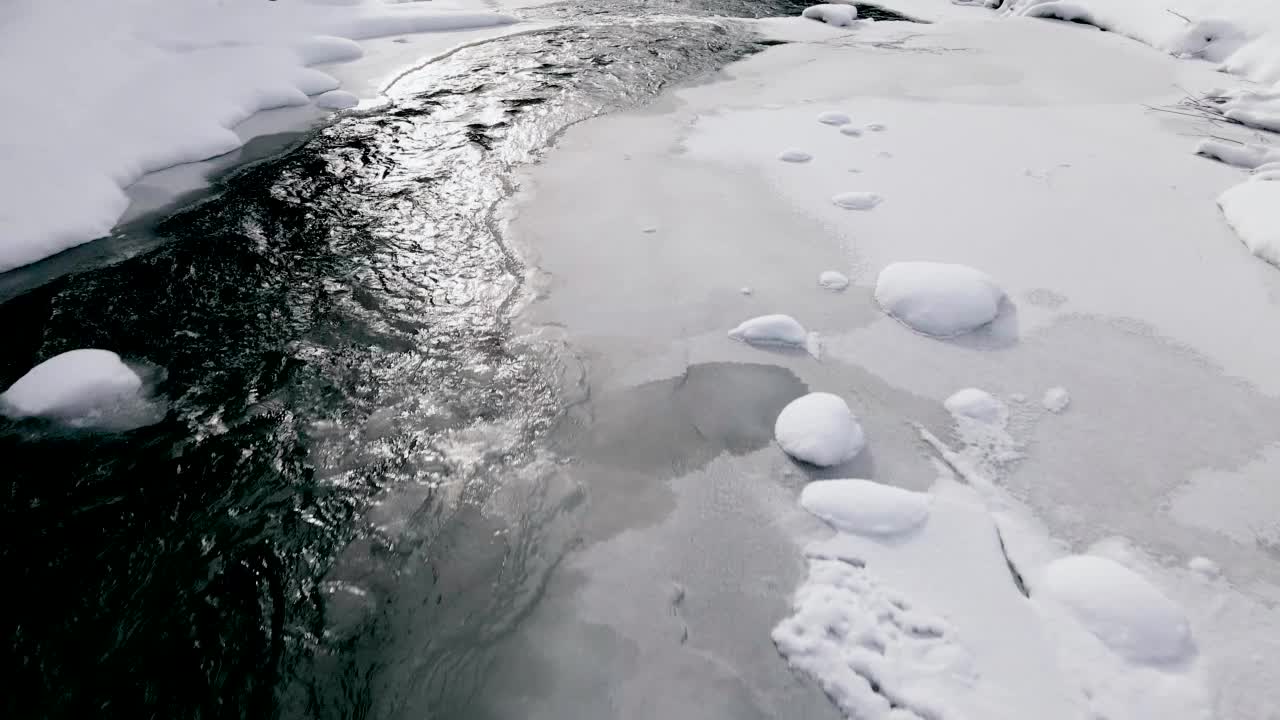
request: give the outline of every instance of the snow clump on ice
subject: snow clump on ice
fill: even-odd
[[[868,192],[846,192],[833,196],[832,203],[845,209],[854,210],[869,210],[874,208],[880,204],[883,198],[879,194]]]
[[[802,12],[802,18],[817,20],[836,26],[845,27],[852,25],[857,18],[857,8],[851,5],[837,4],[821,4],[808,7]]]
[[[1042,593],[1063,606],[1084,626],[1115,652],[1132,661],[1146,663],[1166,663],[1184,659],[1194,651],[1189,623],[1183,611],[1146,579],[1112,560],[1098,556],[1076,555],[1059,559],[1046,566],[1036,593]]]
[[[882,270],[877,280],[875,298],[885,312],[915,331],[935,337],[954,337],[977,329],[991,322],[997,317],[1004,293],[989,276],[968,266],[933,262],[900,262],[891,264]]]
[[[775,424],[775,437],[780,447],[793,458],[821,467],[836,465],[851,459],[865,447],[865,438],[862,428],[844,400],[837,395],[816,391],[801,397],[788,404],[780,413]]]
[[[850,282],[848,277],[841,273],[836,271],[824,271],[819,275],[818,282],[819,286],[825,289],[837,292],[844,290],[849,286]]]
[[[795,149],[788,149],[779,154],[778,159],[785,162],[798,163],[804,163],[812,160],[813,155],[803,150]]]
[[[730,338],[754,345],[794,347],[805,348],[810,341],[810,336],[801,324],[791,316],[780,314],[773,314],[751,318],[728,332]]]
[[[897,535],[912,530],[924,522],[928,515],[930,503],[930,495],[861,479],[837,479],[811,482],[801,492],[800,503],[808,511],[841,532],[877,536]]]
[[[850,117],[845,113],[837,111],[826,111],[819,114],[817,117],[818,122],[829,125],[836,126],[841,126],[846,125],[851,122]]]
[[[1043,407],[1053,413],[1060,413],[1064,411],[1070,403],[1070,394],[1064,387],[1054,387],[1047,390],[1044,394],[1042,400]]]
[[[116,353],[99,349],[79,349],[60,354],[35,366],[0,395],[0,410],[13,417],[44,417],[70,421],[90,419],[138,397],[142,386],[141,378],[122,361]]]
[[[986,424],[1003,424],[1007,417],[1007,408],[1002,402],[987,392],[977,388],[967,388],[956,392],[947,398],[944,402],[944,406],[953,416],[967,418]]]
[[[861,136],[863,133],[862,129],[852,125],[846,125],[840,128],[840,132],[845,135],[855,137]]]

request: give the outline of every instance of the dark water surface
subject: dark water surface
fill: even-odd
[[[214,198],[158,222],[127,229],[114,241],[142,249],[113,264],[82,269],[0,303],[0,388],[48,356],[84,346],[111,349],[144,370],[163,421],[126,432],[74,431],[41,422],[0,420],[2,545],[0,559],[8,600],[5,718],[463,717],[487,667],[484,648],[521,619],[573,535],[563,528],[579,497],[571,490],[555,490],[557,460],[542,442],[561,415],[572,356],[552,342],[513,338],[508,324],[524,270],[497,233],[493,210],[509,193],[512,166],[531,161],[568,123],[648,99],[670,83],[703,75],[762,46],[729,21],[643,17],[648,14],[757,16],[798,12],[794,2],[669,2],[548,6],[535,13],[567,24],[465,48],[402,79],[386,108],[338,119],[287,154],[228,177]],[[499,485],[521,489],[507,498],[492,495]]]

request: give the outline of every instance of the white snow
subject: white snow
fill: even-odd
[[[813,158],[812,154],[802,150],[794,149],[788,149],[779,154],[778,159],[785,162],[798,163],[802,163],[809,162]]]
[[[1042,406],[1047,410],[1054,413],[1061,413],[1067,408],[1071,400],[1070,395],[1067,389],[1062,387],[1052,387],[1045,391],[1042,397]]]
[[[232,128],[260,110],[307,104],[309,95],[334,90],[339,81],[309,65],[349,60],[361,54],[357,40],[393,34],[485,27],[513,22],[511,17],[493,13],[438,9],[423,3],[386,3],[376,0],[332,2],[241,0],[10,0],[0,13],[0,93],[6,102],[0,121],[0,271],[27,264],[107,234],[129,206],[124,189],[147,172],[228,153],[243,144]]]
[[[1184,660],[1195,652],[1190,627],[1183,611],[1143,577],[1116,562],[1106,558],[1086,555],[1073,555],[1054,561],[1045,568],[1035,591],[1063,605],[1087,628],[1114,651],[1135,662],[1166,663]]]
[[[841,532],[877,536],[897,535],[913,530],[927,519],[931,499],[930,495],[861,479],[838,479],[811,482],[801,491],[800,504],[808,511]]]
[[[857,18],[857,8],[851,5],[839,4],[819,4],[808,7],[802,11],[802,17],[813,20],[818,20],[834,26],[843,27],[852,25]]]
[[[833,204],[846,209],[853,210],[869,210],[874,208],[882,202],[882,197],[876,193],[854,191],[856,192],[846,192],[838,194],[832,197]]]
[[[812,337],[799,322],[789,315],[779,314],[771,314],[753,318],[743,322],[727,333],[730,338],[753,345],[807,348],[813,343]]]
[[[1280,151],[1264,145],[1230,142],[1212,138],[1201,141],[1196,149],[1197,154],[1216,159],[1228,164],[1250,169],[1256,168],[1268,163],[1280,161]]]
[[[829,125],[836,126],[844,126],[851,122],[850,116],[843,112],[837,111],[824,111],[817,116],[818,122]]]
[[[944,407],[954,416],[958,418],[966,418],[990,425],[1002,424],[1006,421],[1008,414],[1006,406],[999,400],[986,391],[976,388],[965,388],[949,396],[944,402]]]
[[[951,337],[969,332],[988,324],[997,317],[1004,294],[990,277],[968,266],[933,262],[900,262],[888,265],[881,272],[876,283],[875,298],[885,312],[917,332],[937,337]]]
[[[887,129],[886,125],[882,123],[871,123],[866,126],[867,130],[875,132],[881,132]]]
[[[852,125],[846,125],[840,128],[839,132],[844,135],[854,137],[860,137],[863,133],[862,129]]]
[[[116,353],[100,349],[79,349],[57,355],[35,366],[0,395],[0,409],[7,415],[18,417],[48,417],[71,421],[83,420],[108,411],[137,397],[142,385],[140,377],[123,362]]]
[[[1218,577],[1221,573],[1220,567],[1211,559],[1201,556],[1197,556],[1190,559],[1187,564],[1187,568],[1207,578],[1213,578]]]
[[[1218,204],[1226,220],[1252,254],[1275,265],[1280,265],[1280,180],[1273,179],[1273,173],[1269,172],[1253,176],[1250,180],[1230,188],[1219,197]]]
[[[317,106],[322,108],[338,110],[352,108],[359,104],[359,98],[355,95],[349,92],[341,90],[331,90],[318,96],[314,101]]]
[[[781,411],[775,423],[775,437],[780,447],[793,458],[821,467],[836,465],[854,458],[865,447],[865,438],[862,428],[845,401],[837,395],[823,392],[813,392],[792,401]]]
[[[818,280],[819,287],[836,292],[845,290],[850,284],[849,278],[844,274],[837,271],[828,270],[820,273]]]

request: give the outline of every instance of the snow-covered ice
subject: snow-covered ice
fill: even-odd
[[[828,270],[820,273],[818,280],[819,286],[825,289],[837,292],[845,290],[850,284],[849,278],[844,274],[837,271]]]
[[[885,312],[917,332],[937,337],[952,337],[972,331],[990,323],[997,317],[1005,293],[986,274],[964,265],[930,262],[900,262],[888,265],[881,272],[876,283],[875,298]]]
[[[756,317],[743,322],[727,333],[730,338],[753,345],[800,348],[812,350],[814,339],[795,318],[784,314],[770,314]]]
[[[1054,561],[1045,568],[1035,591],[1063,605],[1086,627],[1113,650],[1135,662],[1166,663],[1184,660],[1194,652],[1190,627],[1184,612],[1158,589],[1141,576],[1109,558],[1085,555],[1073,555]]]
[[[783,408],[775,421],[775,438],[782,449],[789,455],[799,460],[821,467],[836,465],[854,458],[865,447],[865,435],[856,417],[842,398],[831,393],[813,392],[796,399]]]
[[[5,414],[17,417],[47,417],[71,421],[84,420],[111,410],[138,397],[142,384],[140,377],[122,361],[116,353],[99,349],[79,349],[57,355],[37,365],[12,384],[0,397],[0,408]]]
[[[844,126],[851,122],[849,115],[843,112],[837,111],[824,111],[817,116],[818,122],[828,125],[837,126]]]
[[[352,108],[359,104],[359,98],[355,95],[349,92],[342,90],[331,90],[318,95],[314,102],[318,107],[337,110]]]
[[[1042,402],[1042,406],[1047,410],[1054,413],[1060,413],[1064,412],[1070,403],[1071,399],[1069,392],[1065,387],[1051,387],[1043,393]]]
[[[863,130],[860,128],[853,125],[845,125],[838,130],[844,135],[854,137],[858,137],[863,134]]]
[[[931,499],[930,495],[861,479],[837,479],[810,482],[802,491],[799,502],[808,511],[841,532],[877,536],[897,535],[914,529],[926,520]]]
[[[965,388],[949,396],[944,402],[944,406],[953,416],[966,418],[987,424],[1002,424],[1007,419],[1008,411],[1003,403],[986,391],[976,388]]]
[[[796,149],[788,149],[779,154],[778,159],[784,162],[799,163],[809,162],[813,158],[812,154],[802,150]]]
[[[858,17],[856,7],[844,4],[819,4],[808,7],[802,11],[802,17],[813,20],[818,20],[834,26],[842,27],[851,26]]]
[[[873,209],[879,205],[883,199],[880,195],[872,192],[852,191],[838,194],[832,197],[832,203],[840,207],[851,210],[868,210]]]

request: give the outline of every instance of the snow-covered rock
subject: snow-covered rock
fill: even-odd
[[[844,400],[836,395],[823,392],[814,392],[792,401],[780,413],[775,424],[775,437],[780,447],[789,455],[799,460],[821,467],[836,465],[854,458],[865,446],[865,437],[858,421]]]
[[[1004,423],[1007,418],[1008,410],[1002,402],[987,392],[977,388],[967,388],[956,392],[947,398],[944,402],[944,407],[954,416],[958,418],[966,418],[986,424],[996,425]]]
[[[821,21],[835,26],[846,27],[852,25],[858,16],[856,7],[844,4],[818,4],[806,8],[802,13],[802,17],[809,19]]]
[[[138,397],[142,384],[140,377],[122,361],[116,353],[99,349],[79,349],[57,355],[35,366],[0,395],[0,409],[7,415],[18,417],[45,417],[73,421],[106,412]]]
[[[837,111],[824,111],[817,116],[818,122],[829,125],[836,126],[844,126],[851,122],[850,116],[843,112]]]
[[[1067,389],[1062,387],[1054,387],[1046,390],[1042,398],[1042,404],[1045,409],[1054,413],[1060,413],[1064,411],[1070,403],[1071,398]]]
[[[845,209],[854,210],[869,210],[874,208],[882,202],[882,197],[876,193],[868,192],[843,192],[832,197],[832,203]]]
[[[901,262],[891,264],[882,270],[877,280],[875,298],[885,312],[917,332],[937,337],[952,337],[975,330],[991,322],[997,317],[1004,293],[987,274],[964,265],[928,262]]]
[[[1046,566],[1035,592],[1036,596],[1048,597],[1065,607],[1075,618],[1112,650],[1134,662],[1155,663],[1175,662],[1189,657],[1194,651],[1190,626],[1182,609],[1142,576],[1107,558],[1088,555],[1075,555],[1056,560]]]
[[[838,479],[810,482],[801,492],[800,503],[807,510],[841,532],[875,536],[896,535],[912,530],[924,522],[928,515],[930,503],[930,495],[861,479]]]
[[[818,282],[819,286],[825,289],[837,292],[844,290],[849,286],[850,282],[848,277],[842,273],[835,271],[824,271],[819,275]]]
[[[799,163],[809,162],[813,158],[812,154],[802,150],[796,149],[788,149],[779,154],[778,159],[784,162]]]
[[[730,338],[754,345],[806,348],[810,345],[811,336],[799,322],[789,315],[779,314],[771,314],[748,319],[727,333]]]

